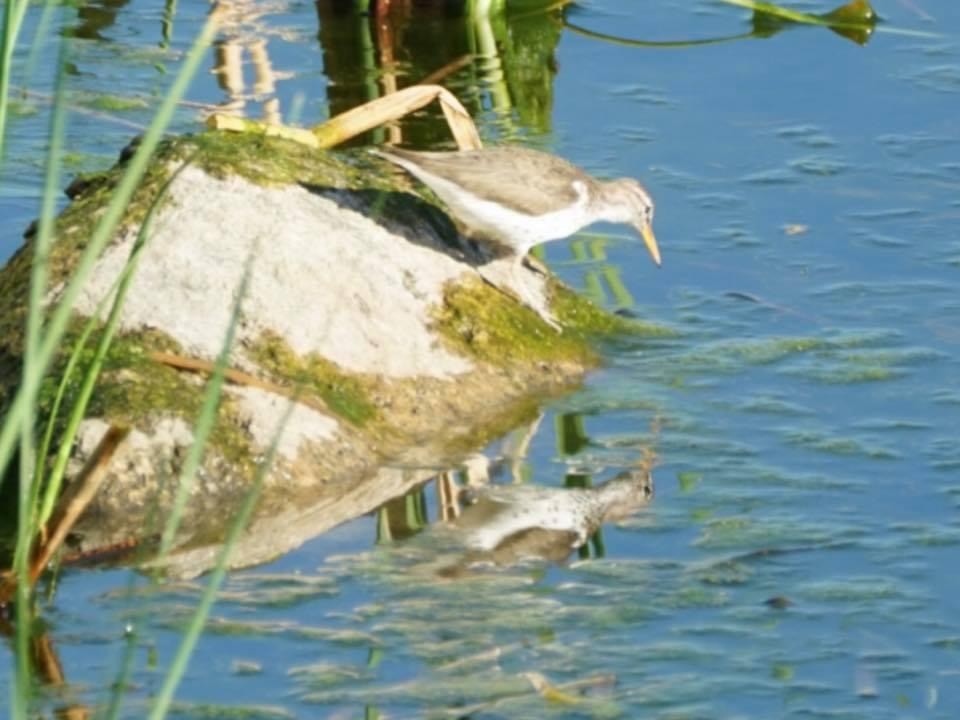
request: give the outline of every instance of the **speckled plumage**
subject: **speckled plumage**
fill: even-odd
[[[560,206],[575,202],[578,197],[571,184],[571,180],[581,177],[592,183],[596,181],[574,165],[559,157],[520,147],[497,146],[475,151],[443,152],[415,152],[396,148],[378,153],[390,160],[402,159],[412,163],[428,173],[464,185],[472,193],[483,199],[501,203],[518,212],[535,216],[556,210]],[[534,184],[521,181],[535,172],[537,180]],[[522,182],[522,192],[514,192],[513,182]]]
[[[583,544],[607,520],[624,517],[649,501],[653,494],[653,480],[649,470],[628,470],[594,488],[553,488],[531,485],[488,486],[471,491],[475,496],[472,503],[452,525],[462,534],[462,541],[471,550],[487,553],[502,553],[512,545],[529,543],[534,538],[538,551],[530,554],[554,559],[544,551],[553,542],[565,554]]]

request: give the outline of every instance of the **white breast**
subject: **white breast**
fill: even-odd
[[[594,219],[587,214],[588,192],[584,183],[575,180],[572,184],[577,196],[575,203],[557,211],[535,216],[524,214],[466,192],[459,186],[445,179],[427,172],[412,163],[400,163],[434,191],[452,211],[456,218],[474,233],[515,249],[519,255],[524,255],[533,247],[544,242],[567,237],[588,224]]]

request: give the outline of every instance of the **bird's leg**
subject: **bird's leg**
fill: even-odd
[[[477,268],[478,273],[484,282],[512,299],[521,303],[537,314],[542,320],[559,333],[562,332],[562,327],[552,316],[546,308],[543,301],[539,302],[531,292],[529,284],[523,276],[522,271],[524,260],[524,256],[519,256],[510,261],[507,282],[503,282],[502,274],[498,281],[492,273],[488,275],[481,266]]]
[[[562,332],[562,327],[552,316],[546,307],[545,299],[538,303],[536,298],[531,294],[529,285],[525,278],[522,277],[520,271],[522,270],[526,256],[518,256],[517,260],[511,264],[511,283],[518,294],[521,302],[537,313],[539,317],[551,327],[559,333]]]
[[[478,274],[483,281],[488,285],[512,300],[518,300],[518,295],[510,288],[503,286],[502,282],[498,282],[495,278],[485,272],[482,266],[476,268]]]
[[[528,253],[523,258],[523,262],[528,268],[544,277],[548,276],[548,269],[544,263],[534,256]]]

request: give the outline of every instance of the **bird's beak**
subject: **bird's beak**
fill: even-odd
[[[648,222],[642,225],[638,225],[638,229],[651,256],[658,268],[661,264],[661,257],[657,242],[653,232],[652,227]]]

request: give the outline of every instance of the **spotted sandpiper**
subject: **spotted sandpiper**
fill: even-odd
[[[471,565],[481,563],[508,565],[533,557],[560,563],[572,550],[582,546],[604,522],[625,519],[650,502],[654,492],[653,476],[647,467],[638,467],[621,472],[614,478],[594,488],[554,488],[529,485],[488,486],[467,491],[471,495],[470,504],[449,527],[458,534],[460,541],[467,551],[459,563],[440,572],[447,576],[455,576]]]
[[[515,275],[531,248],[542,243],[567,237],[588,225],[600,221],[630,224],[639,231],[656,265],[660,266],[660,254],[652,228],[654,204],[650,195],[638,181],[628,178],[604,182],[596,179],[568,161],[547,153],[515,146],[500,146],[474,150],[443,152],[418,152],[396,149],[374,151],[379,155],[401,167],[430,188],[446,205],[468,234],[502,247],[517,259],[513,269]],[[523,301],[536,308],[527,295]],[[550,318],[544,318],[556,327]]]

